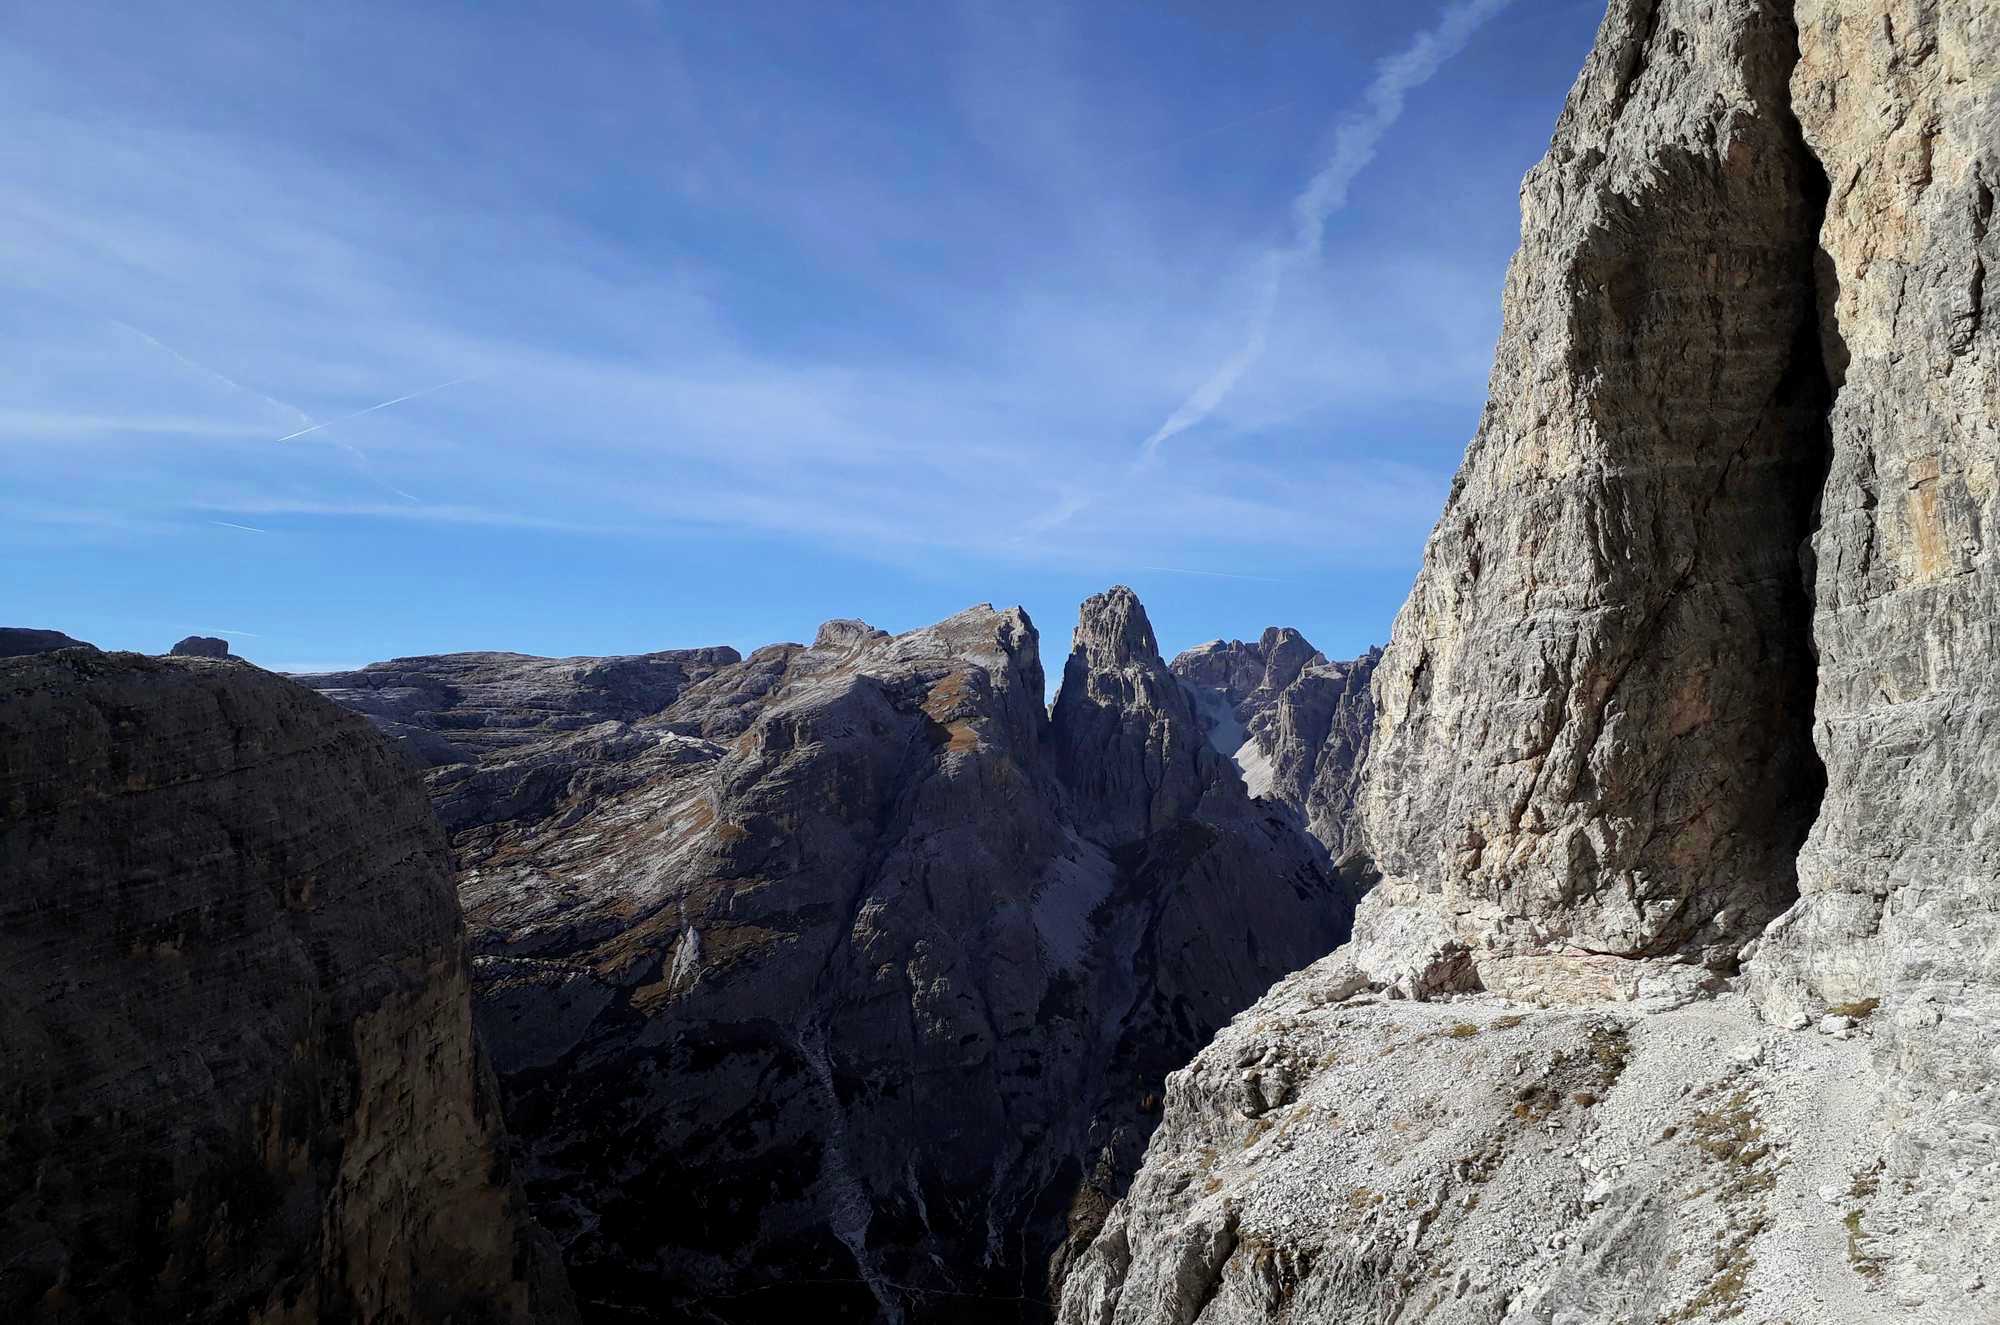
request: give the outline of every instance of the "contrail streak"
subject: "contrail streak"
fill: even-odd
[[[217,520],[210,520],[211,524],[222,527],[263,534],[269,530],[232,522]]]
[[[1334,129],[1332,154],[1293,201],[1294,234],[1290,245],[1268,252],[1251,315],[1251,328],[1242,348],[1215,370],[1140,446],[1141,464],[1152,460],[1163,442],[1205,420],[1264,353],[1279,293],[1287,274],[1318,257],[1329,217],[1346,205],[1351,183],[1373,159],[1380,141],[1401,116],[1408,93],[1431,79],[1447,59],[1461,51],[1481,25],[1508,5],[1511,0],[1462,0],[1446,9],[1436,26],[1419,34],[1405,49],[1380,61],[1363,97],[1365,108],[1344,115]]]
[[[472,380],[472,376],[464,376],[375,404],[360,410],[301,429],[276,440],[282,442],[293,440],[372,413],[411,400]]]
[[[186,368],[231,390],[248,396],[291,415],[308,426],[278,440],[285,441],[317,431],[341,420],[315,422],[313,416],[296,406],[248,386],[193,358],[148,332],[121,319],[97,312],[114,326],[138,338]],[[422,505],[421,499],[377,477],[367,454],[347,442],[335,439],[335,445],[350,455],[366,480],[413,504]],[[471,379],[467,376],[358,412],[364,414]],[[229,526],[249,530],[250,526]]]
[[[299,408],[241,383],[213,368],[190,357],[146,331],[120,319],[107,317],[112,324],[139,338],[187,368],[239,393],[247,395],[299,418],[310,424],[311,416]]]

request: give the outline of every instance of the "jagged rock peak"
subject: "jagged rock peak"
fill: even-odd
[[[1190,817],[1212,791],[1225,800],[1244,801],[1242,780],[1226,756],[1219,756],[1206,739],[1190,692],[1177,681],[1160,657],[1151,625],[1137,595],[1122,585],[1084,601],[1050,723],[1060,776],[1071,792],[1079,819],[1108,844],[1140,839],[1177,820]]]
[[[1162,665],[1154,633],[1143,605],[1132,589],[1120,585],[1086,599],[1081,606],[1072,641],[1072,654],[1082,654],[1087,665],[1094,669],[1129,667],[1156,668]]]
[[[827,650],[860,647],[872,642],[889,638],[889,633],[858,619],[844,618],[830,620],[822,624],[817,631],[812,647],[818,650]]]
[[[1233,803],[1218,793],[1185,818],[1157,819],[1141,742],[1099,753],[1122,772],[1096,790],[1129,798],[1114,830],[1078,818],[1054,768],[1038,635],[1025,611],[980,605],[895,637],[861,626],[824,631],[815,646],[780,645],[641,696],[579,686],[521,659],[398,671],[405,722],[458,743],[458,759],[426,774],[454,844],[475,954],[479,1017],[526,1151],[525,1189],[562,1241],[580,1295],[633,1320],[709,1317],[716,1302],[752,1302],[731,1319],[965,1320],[967,1302],[1012,1303],[999,1319],[1034,1319],[1049,1265],[1080,1248],[1139,1161],[1167,1074],[1274,979],[1322,954],[1346,936],[1353,906],[1305,835],[1276,815],[1210,814]],[[1116,702],[1102,714],[1115,738],[1153,733],[1158,711],[1125,694],[1125,684],[1179,710],[1163,722],[1184,754],[1198,744],[1186,700],[1148,645],[1147,656],[1097,674]],[[340,702],[379,709],[392,691],[341,685]]]
[[[1212,747],[1233,759],[1251,795],[1274,800],[1296,812],[1336,862],[1360,850],[1360,835],[1354,803],[1370,743],[1375,710],[1369,684],[1381,651],[1377,647],[1352,662],[1330,662],[1294,628],[1270,627],[1253,643],[1217,640],[1179,654],[1169,668],[1192,692],[1202,727]],[[1358,864],[1356,878],[1373,876],[1372,866]]]
[[[231,657],[229,641],[223,638],[191,635],[178,641],[170,650],[170,656],[199,657],[225,659]]]
[[[75,639],[60,631],[29,628],[12,628],[0,627],[0,658],[34,655],[69,648],[94,648],[87,642]]]

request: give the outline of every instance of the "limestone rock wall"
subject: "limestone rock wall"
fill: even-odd
[[[1752,970],[1768,1015],[1791,1022],[1834,1006],[1882,1000],[1901,1065],[1955,1086],[1993,1077],[2000,1059],[2000,603],[2000,566],[1991,543],[2000,513],[2000,326],[1992,308],[2000,246],[1993,196],[2000,187],[2000,10],[1974,1],[1925,4],[1800,0],[1801,59],[1791,87],[1806,139],[1834,184],[1820,243],[1831,356],[1842,382],[1830,416],[1833,458],[1815,550],[1818,681],[1815,736],[1829,775],[1825,804],[1799,859],[1800,904],[1766,938]]]
[[[473,1032],[466,960],[444,841],[412,776],[367,725],[291,682],[236,662],[71,651],[0,663],[0,1249],[0,1317],[12,1321],[560,1321],[574,1318],[560,1267],[509,1179],[496,1091]]]
[[[1387,882],[1382,903],[1422,903],[1486,966],[1509,953],[1557,948],[1629,955],[1690,952],[1720,964],[1792,899],[1794,855],[1818,806],[1820,770],[1809,740],[1813,668],[1800,548],[1810,531],[1825,460],[1826,381],[1811,278],[1823,185],[1788,105],[1798,40],[1783,0],[1614,0],[1544,157],[1522,186],[1523,243],[1509,270],[1489,402],[1376,676],[1377,728],[1362,800],[1364,828]]]

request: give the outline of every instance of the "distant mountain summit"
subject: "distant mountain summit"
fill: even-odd
[[[1375,648],[1352,662],[1330,662],[1295,629],[1271,627],[1254,643],[1217,640],[1180,653],[1169,667],[1194,693],[1202,726],[1212,744],[1235,760],[1252,795],[1272,798],[1296,812],[1334,860],[1362,878],[1371,874],[1355,819],[1355,804],[1374,729],[1375,710],[1370,684],[1382,650]]]

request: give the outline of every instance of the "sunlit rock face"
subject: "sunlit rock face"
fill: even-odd
[[[1995,519],[2000,397],[1986,279],[2000,255],[1991,220],[2000,155],[2000,13],[1972,0],[1614,0],[1543,162],[1529,174],[1487,410],[1376,676],[1377,726],[1363,781],[1361,831],[1385,878],[1361,905],[1351,945],[1271,991],[1169,1082],[1166,1116],[1139,1176],[1065,1280],[1064,1323],[1721,1320],[1938,1322],[1993,1319],[2000,1103],[2000,864],[1993,651],[2000,596],[1985,539]]]
[[[775,645],[741,660],[666,654],[685,676],[644,701],[653,711],[603,713],[559,685],[549,701],[562,725],[471,753],[458,729],[523,731],[516,701],[483,719],[467,685],[418,658],[332,679],[334,695],[400,725],[412,746],[452,742],[427,776],[456,848],[476,959],[479,1019],[497,1063],[537,1211],[560,1235],[586,1314],[651,1319],[1029,1320],[1046,1318],[1050,1288],[1123,1190],[1158,1119],[1163,1078],[1274,980],[1344,940],[1353,903],[1292,817],[1248,797],[1233,766],[1204,742],[1187,693],[1165,668],[1137,597],[1119,588],[1084,604],[1053,718],[1045,707],[1038,634],[1024,612],[979,607],[900,637],[849,621],[827,623],[811,646]],[[555,675],[539,661],[482,656],[485,693],[507,696],[509,666]],[[416,698],[448,686],[462,697],[449,709]]]
[[[1375,723],[1371,679],[1381,651],[1375,648],[1354,661],[1330,662],[1293,629],[1272,627],[1254,643],[1217,640],[1177,655],[1169,667],[1194,694],[1197,712],[1212,744],[1235,760],[1252,795],[1272,799],[1296,812],[1335,862],[1352,861],[1357,872],[1369,872],[1355,806]]]
[[[1916,6],[1802,1],[1798,8],[1801,53],[1791,92],[1806,140],[1835,186],[1819,241],[1826,352],[1841,384],[1829,418],[1832,462],[1812,554],[1818,677],[1814,734],[1827,769],[1827,795],[1799,861],[1800,903],[1768,937],[1753,968],[1767,1013],[1791,1021],[1832,1005],[1878,998],[1897,1007],[1898,1056],[1911,1068],[1953,1084],[1992,1077],[2000,1008],[2000,802],[2000,565],[1988,541],[2000,518],[2000,325],[1994,311],[2000,239],[1993,203],[2000,176],[2000,14],[1976,2]]]
[[[508,1173],[496,1088],[474,1036],[466,954],[444,841],[417,781],[369,726],[297,684],[241,663],[69,649],[0,663],[0,1254],[0,1318],[10,1321],[556,1322],[575,1319],[553,1243],[534,1226]]]
[[[1429,908],[1481,966],[1550,949],[1644,957],[1684,953],[1722,967],[1795,893],[1793,860],[1816,811],[1823,777],[1811,739],[1814,668],[1806,571],[1800,566],[1826,468],[1827,375],[1813,267],[1826,183],[1789,106],[1789,81],[1799,47],[1788,4],[1770,0],[1709,4],[1623,0],[1613,5],[1543,158],[1522,186],[1523,243],[1509,269],[1489,401],[1376,674],[1377,726],[1362,798],[1362,820],[1390,901]]]

